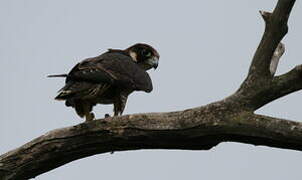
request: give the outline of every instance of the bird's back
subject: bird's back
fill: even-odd
[[[130,57],[122,53],[114,51],[109,51],[99,56],[91,58],[86,59],[74,66],[68,74],[66,78],[66,85],[60,90],[58,96],[55,98],[58,100],[67,100],[66,105],[73,105],[73,100],[80,99],[88,101],[92,101],[95,103],[99,103],[109,104],[113,102],[115,95],[123,91],[129,94],[135,90],[142,90],[148,92],[152,91],[152,83],[150,78],[148,74],[142,69],[137,66]]]

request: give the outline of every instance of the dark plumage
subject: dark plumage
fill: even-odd
[[[155,49],[146,44],[136,44],[124,50],[110,49],[102,55],[95,57],[86,59],[74,66],[68,74],[52,75],[48,77],[66,77],[65,86],[58,92],[59,94],[54,98],[57,100],[65,100],[65,104],[74,108],[80,117],[86,117],[86,121],[94,120],[94,114],[91,112],[93,107],[97,104],[114,104],[114,115],[120,115],[123,113],[126,103],[128,95],[134,91],[140,91],[151,92],[153,88],[151,79],[146,71],[152,68],[157,68],[158,64],[159,55]]]

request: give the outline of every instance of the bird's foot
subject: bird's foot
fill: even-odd
[[[86,115],[86,122],[91,121],[95,119],[95,117],[93,113],[88,113],[90,114]]]

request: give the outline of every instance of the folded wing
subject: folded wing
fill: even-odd
[[[147,92],[151,92],[153,88],[152,86],[152,82],[147,72],[142,69],[128,56],[121,53],[115,52],[109,52],[97,57],[87,59],[77,64],[69,73],[66,78],[66,85],[59,91],[59,95],[55,98],[59,100],[64,100],[70,98],[92,98],[97,95],[99,95],[107,89],[112,86],[123,89],[143,91]]]

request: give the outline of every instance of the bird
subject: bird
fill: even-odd
[[[149,93],[153,90],[152,81],[147,71],[153,68],[156,69],[158,66],[160,54],[152,46],[144,43],[137,43],[125,49],[108,49],[108,51],[98,56],[85,59],[75,65],[68,74],[49,75],[48,77],[61,77],[65,78],[65,86],[59,90],[55,100],[64,101],[66,106],[74,108],[76,112],[81,118],[85,117],[85,121],[91,121],[95,119],[95,116],[92,108],[98,104],[113,104],[114,116],[122,115],[129,95],[135,91],[143,91]],[[107,113],[105,117],[109,116]]]

